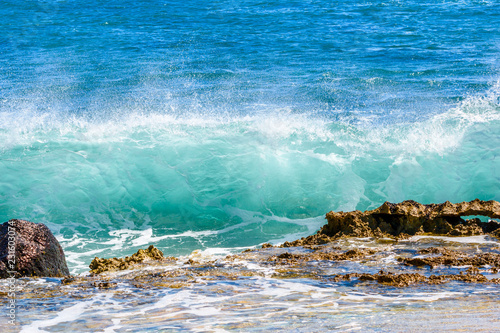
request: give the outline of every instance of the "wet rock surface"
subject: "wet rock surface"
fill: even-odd
[[[268,261],[271,261],[277,264],[288,264],[293,262],[297,263],[301,262],[314,261],[335,261],[356,260],[365,258],[377,252],[376,250],[370,249],[354,249],[346,251],[340,251],[340,248],[334,248],[335,251],[330,251],[326,252],[322,251],[316,251],[312,253],[298,254],[294,254],[287,252],[281,254],[276,256],[272,256],[268,258]]]
[[[497,221],[482,222],[478,219],[463,220],[460,216],[481,215],[495,218],[500,217],[500,204],[495,201],[473,201],[456,204],[449,203],[424,205],[411,201],[406,201],[399,204],[385,203],[377,209],[365,212],[331,212],[327,214],[328,223],[317,234],[291,242],[286,242],[278,247],[265,242],[260,249],[248,249],[239,254],[227,256],[223,261],[204,261],[199,258],[199,250],[182,262],[183,268],[154,275],[147,274],[134,278],[136,283],[181,287],[194,283],[201,277],[205,279],[236,279],[244,277],[263,275],[262,270],[242,269],[237,262],[250,260],[255,264],[272,270],[271,277],[288,279],[293,278],[306,278],[333,281],[350,281],[354,283],[362,283],[369,282],[402,287],[418,283],[437,284],[455,281],[470,283],[499,283],[498,277],[488,279],[485,275],[498,273],[500,265],[500,253],[493,247],[480,253],[455,250],[445,247],[428,247],[415,251],[407,251],[394,258],[393,271],[383,270],[376,272],[351,271],[345,274],[333,274],[325,268],[345,262],[359,263],[380,269],[380,263],[387,259],[387,252],[378,246],[373,248],[347,248],[343,245],[352,237],[369,237],[379,244],[404,244],[414,235],[428,234],[454,236],[494,235],[499,229],[500,225]],[[112,270],[120,270],[130,267],[128,263],[137,263],[135,255],[122,259],[95,259],[91,265],[91,273],[96,274]],[[450,267],[464,267],[456,273],[430,274],[431,270],[441,266]],[[404,267],[414,267],[413,272]],[[162,260],[162,256],[155,259]]]
[[[159,261],[171,259],[177,259],[172,257],[168,258],[164,258],[163,253],[151,244],[147,249],[140,249],[135,253],[129,257],[121,258],[113,258],[107,259],[95,257],[89,266],[91,274],[97,274],[108,271],[113,271],[129,269],[135,265],[146,262],[154,260],[155,261]]]
[[[343,212],[330,212],[326,214],[327,224],[316,234],[291,242],[285,242],[282,246],[286,247],[297,246],[325,244],[337,238],[346,236],[353,237],[397,237],[404,238],[412,235],[427,234],[458,236],[469,236],[487,234],[500,237],[500,223],[495,220],[484,222],[477,218],[464,221],[463,216],[485,216],[491,218],[500,218],[500,203],[496,201],[482,201],[477,199],[472,201],[453,204],[449,202],[425,205],[411,200],[396,204],[394,203],[386,202],[377,209],[363,212],[359,211]]]
[[[91,267],[91,275],[68,276],[54,284],[53,280],[44,287],[38,283],[31,283],[32,279],[19,279],[19,283],[23,283],[21,298],[43,299],[61,297],[91,298],[98,293],[110,293],[119,299],[138,292],[150,295],[169,289],[194,290],[200,288],[214,288],[215,293],[234,295],[223,286],[240,285],[252,289],[256,281],[279,281],[310,284],[333,290],[377,290],[382,293],[385,287],[406,288],[431,288],[460,289],[460,283],[469,286],[476,284],[483,290],[494,290],[500,282],[500,275],[498,271],[500,253],[499,242],[485,236],[476,243],[477,238],[471,238],[471,243],[455,243],[447,236],[445,241],[434,238],[386,239],[348,238],[344,237],[323,245],[284,248],[274,247],[252,249],[222,257],[214,257],[197,250],[187,257],[176,258],[172,257],[166,258],[153,246],[125,258],[95,259]]]
[[[63,250],[57,240],[51,232],[48,227],[43,224],[30,222],[23,220],[14,219],[2,224],[0,228],[0,278],[19,277],[61,277],[69,274]]]
[[[123,263],[125,259],[105,259],[112,268],[86,276],[66,277],[57,285],[52,284],[42,291],[38,285],[28,285],[23,288],[23,297],[36,298],[56,297],[78,292],[79,297],[89,297],[98,292],[120,293],[123,288],[153,292],[164,288],[181,289],[217,283],[249,283],[250,287],[255,279],[266,278],[285,280],[310,280],[325,287],[332,286],[347,288],[369,287],[378,285],[402,288],[421,285],[445,285],[452,282],[469,284],[494,285],[500,284],[500,276],[498,269],[500,250],[491,244],[479,246],[480,254],[477,245],[428,246],[419,242],[394,240],[390,242],[376,240],[364,241],[340,239],[332,243],[311,248],[304,247],[286,248],[269,247],[262,249],[256,249],[220,258],[202,257],[198,251],[187,258],[162,258],[157,253],[154,259],[145,253],[156,253],[154,246],[139,252],[127,258],[141,257],[143,261],[128,260],[128,271],[120,271],[115,262]],[[425,265],[420,265],[418,260],[424,260]],[[395,260],[386,260],[391,256]]]
[[[381,271],[375,274],[357,273],[350,273],[343,275],[338,275],[332,278],[335,281],[350,281],[354,279],[361,281],[376,281],[381,284],[399,287],[407,287],[411,285],[419,283],[434,284],[440,284],[452,281],[459,281],[469,283],[489,283],[500,284],[500,279],[496,278],[490,280],[480,273],[474,273],[470,272],[459,274],[431,275],[428,277],[418,273],[399,273],[401,274]]]
[[[456,251],[445,248],[428,248],[430,249],[425,249],[418,252],[420,254],[432,254],[431,256],[411,258],[398,258],[405,265],[420,266],[418,267],[429,266],[432,268],[442,265],[453,266],[468,266],[477,267],[488,266],[497,271],[500,269],[500,254],[489,252],[477,254],[468,254],[464,252]],[[432,255],[433,254],[440,254],[436,256]]]
[[[460,217],[477,215],[486,216],[490,218],[500,218],[500,203],[496,201],[482,201],[477,199],[472,201],[453,204],[448,201],[444,203],[424,205],[414,201],[407,201],[397,204],[386,202],[375,210],[363,212],[359,211],[349,212],[328,212],[326,217],[329,223],[322,228],[321,233],[331,237],[343,235],[360,237],[371,236],[378,232],[385,233],[396,236],[402,233],[413,235],[420,233],[446,234],[453,235],[475,235],[494,231],[500,228],[500,223],[491,222],[484,225],[477,219],[466,221]]]
[[[444,286],[452,284],[479,284],[487,287],[500,284],[500,244],[493,234],[499,230],[496,222],[483,223],[477,220],[467,221],[456,219],[457,214],[481,214],[493,217],[498,217],[498,203],[475,201],[463,204],[421,205],[410,201],[395,205],[386,203],[375,211],[343,213],[339,214],[347,217],[342,221],[329,218],[329,223],[315,235],[277,246],[266,243],[260,248],[248,249],[243,252],[215,258],[200,251],[194,251],[191,255],[179,258],[167,257],[152,245],[125,258],[95,258],[90,265],[90,275],[73,277],[67,276],[56,285],[52,284],[41,292],[36,284],[24,288],[24,298],[45,298],[71,294],[77,290],[79,297],[90,297],[98,292],[121,294],[122,290],[140,291],[154,293],[165,288],[178,289],[191,289],[215,284],[230,285],[236,283],[251,286],[259,279],[307,281],[314,281],[314,285],[338,288],[384,288],[388,286],[400,288],[416,286]],[[335,224],[340,229],[334,234],[324,234],[335,229]],[[455,234],[474,236],[468,238],[451,236]],[[437,237],[430,229],[446,235]],[[352,222],[350,226],[344,225],[347,220]],[[376,214],[385,214],[383,220]],[[458,243],[453,239],[462,239]]]

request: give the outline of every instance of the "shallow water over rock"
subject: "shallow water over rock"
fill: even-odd
[[[19,325],[12,331],[31,332],[38,330],[52,332],[74,331],[119,332],[130,330],[140,332],[161,331],[228,332],[235,331],[289,331],[308,332],[311,328],[338,331],[365,330],[398,330],[403,328],[416,330],[427,329],[434,331],[465,329],[493,331],[497,328],[500,315],[500,276],[497,258],[471,268],[469,259],[500,256],[500,241],[490,236],[456,237],[437,237],[415,236],[405,240],[362,238],[342,238],[326,245],[305,247],[253,249],[223,257],[196,250],[189,256],[137,265],[132,269],[69,278],[19,279],[18,302]],[[408,264],[410,260],[440,257],[454,252],[456,258],[469,258],[468,266],[443,263],[430,266]],[[408,283],[394,283],[379,276],[392,277],[412,274],[424,277]],[[448,277],[437,282],[429,280],[432,275]],[[375,276],[368,280],[362,276]]]

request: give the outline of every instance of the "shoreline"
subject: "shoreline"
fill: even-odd
[[[234,261],[236,257],[244,260],[247,255],[255,252],[272,253],[259,261],[274,263],[278,266],[306,263],[311,261],[326,262],[365,260],[376,252],[361,255],[354,250],[332,245],[342,241],[368,239],[381,244],[402,244],[418,237],[422,238],[433,237],[437,240],[445,238],[452,242],[460,236],[491,237],[491,240],[482,239],[483,245],[487,243],[496,244],[496,240],[500,240],[500,223],[494,220],[482,223],[477,217],[466,221],[460,217],[480,214],[492,218],[500,217],[500,203],[493,201],[482,201],[477,199],[469,202],[422,205],[414,201],[407,201],[397,204],[387,202],[378,208],[370,211],[330,212],[326,214],[327,223],[315,234],[276,246],[266,243],[262,244],[261,249],[247,249],[238,254],[229,255],[211,262],[208,267],[218,260]],[[480,274],[479,267],[490,267],[493,274],[497,274],[500,267],[500,257],[496,252],[499,248],[492,247],[489,258],[470,257],[465,253],[455,253],[447,252],[446,247],[442,247],[442,254],[448,257],[439,263],[451,266],[469,266],[467,270],[444,277],[430,277],[420,274],[415,275],[413,282],[406,276],[383,272],[383,266],[378,274],[366,275],[361,272],[351,272],[343,276],[335,276],[336,280],[356,278],[366,281],[371,280],[399,286],[409,285],[415,282],[440,283],[455,280],[467,282],[489,282],[486,278]],[[198,251],[194,251],[185,262],[175,257],[166,257],[152,244],[148,249],[140,250],[129,257],[107,259],[95,257],[90,266],[90,277],[80,275],[75,277],[70,275],[61,280],[61,284],[70,284],[78,280],[84,283],[89,279],[97,279],[113,272],[142,270],[157,266],[181,265],[201,268],[198,258],[202,258]],[[420,266],[432,266],[439,262],[436,258],[432,260],[397,258],[405,265],[420,261]],[[278,249],[288,249],[276,255],[271,254]],[[396,282],[406,278],[406,283]],[[499,283],[498,279],[494,278],[492,283]],[[246,271],[250,276],[257,273]]]
[[[442,315],[453,316],[462,308],[483,303],[500,304],[500,240],[494,231],[486,234],[482,228],[473,227],[478,221],[465,221],[454,224],[467,226],[473,236],[456,236],[417,232],[413,235],[402,233],[393,235],[375,230],[368,236],[364,234],[356,236],[339,233],[333,236],[326,236],[322,233],[335,220],[330,219],[324,227],[314,235],[276,246],[266,243],[259,248],[247,249],[235,254],[219,256],[194,250],[189,256],[169,257],[152,245],[124,258],[95,258],[90,265],[91,272],[73,276],[45,278],[24,277],[16,279],[17,324],[27,330],[44,324],[44,320],[57,321],[40,304],[55,303],[60,312],[83,308],[70,316],[71,327],[79,327],[82,318],[96,329],[106,330],[135,327],[140,331],[147,322],[153,330],[176,323],[177,327],[192,328],[202,324],[209,315],[227,330],[241,330],[250,327],[274,327],[276,321],[292,322],[306,329],[323,321],[329,322],[327,314],[338,316],[338,307],[370,325],[375,325],[370,318],[357,312],[358,308],[369,310],[373,304],[383,304],[382,313],[414,313],[438,320],[437,312],[424,310],[429,305],[446,310]],[[337,213],[344,216],[364,219],[373,217],[374,211],[363,212]],[[491,315],[495,310],[477,307],[475,314]],[[301,324],[286,314],[290,311],[303,320]],[[0,283],[0,294],[5,294],[8,285]],[[485,320],[482,324],[487,328],[496,324]],[[386,326],[381,318],[377,325]],[[276,312],[276,306],[287,310]],[[252,311],[254,318],[248,315],[247,310]],[[441,325],[437,321],[433,327]]]

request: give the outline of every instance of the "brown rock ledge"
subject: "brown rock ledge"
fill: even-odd
[[[123,270],[127,269],[136,264],[154,260],[159,261],[170,259],[176,260],[177,258],[172,257],[164,258],[163,253],[151,244],[146,250],[140,249],[135,253],[129,257],[121,258],[113,258],[107,259],[95,257],[89,266],[91,274],[98,274],[107,271]]]
[[[453,281],[459,281],[469,283],[487,283],[500,284],[500,279],[493,279],[489,280],[482,274],[474,272],[470,272],[458,274],[436,275],[432,275],[428,277],[418,273],[399,273],[401,274],[381,271],[377,274],[355,273],[350,273],[333,277],[333,281],[339,282],[342,281],[349,281],[354,278],[356,278],[360,281],[376,281],[381,284],[389,285],[399,287],[406,287],[417,283],[436,284],[441,284]]]
[[[446,248],[440,248],[432,247],[418,251],[419,254],[429,255],[441,254],[438,256],[434,256],[410,258],[398,258],[399,261],[408,266],[415,266],[419,267],[428,266],[432,268],[443,265],[452,266],[469,266],[477,268],[477,267],[490,266],[495,273],[500,269],[500,254],[491,252],[487,252],[471,255],[463,252],[451,250]]]
[[[478,219],[464,220],[462,216],[478,215],[493,218],[500,218],[500,203],[496,201],[482,201],[478,199],[472,201],[453,204],[448,201],[441,204],[430,204],[426,205],[410,200],[398,204],[386,202],[378,208],[370,211],[332,212],[326,213],[327,224],[323,226],[317,234],[291,242],[284,242],[283,247],[324,244],[342,236],[365,237],[404,237],[408,235],[412,235],[429,233],[433,234],[455,236],[468,236],[488,233],[496,237],[500,237],[500,224],[496,221],[482,222]]]

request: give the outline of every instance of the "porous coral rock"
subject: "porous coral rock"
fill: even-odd
[[[448,201],[442,204],[432,204],[426,205],[410,200],[397,204],[386,202],[377,209],[369,211],[336,212],[332,211],[326,214],[327,223],[318,234],[323,234],[332,237],[338,237],[344,235],[359,237],[369,237],[380,231],[396,236],[402,233],[413,235],[420,233],[471,235],[486,232],[494,232],[500,228],[500,223],[483,223],[476,220],[468,221],[463,220],[461,216],[480,215],[495,218],[500,218],[500,203],[496,201],[482,201],[477,199],[472,201],[453,204]]]
[[[113,258],[107,259],[95,257],[89,266],[91,274],[98,274],[106,271],[121,270],[129,269],[132,265],[140,263],[151,260],[155,260],[159,261],[164,259],[163,253],[151,244],[146,250],[140,249],[134,254],[132,256],[123,258]]]

